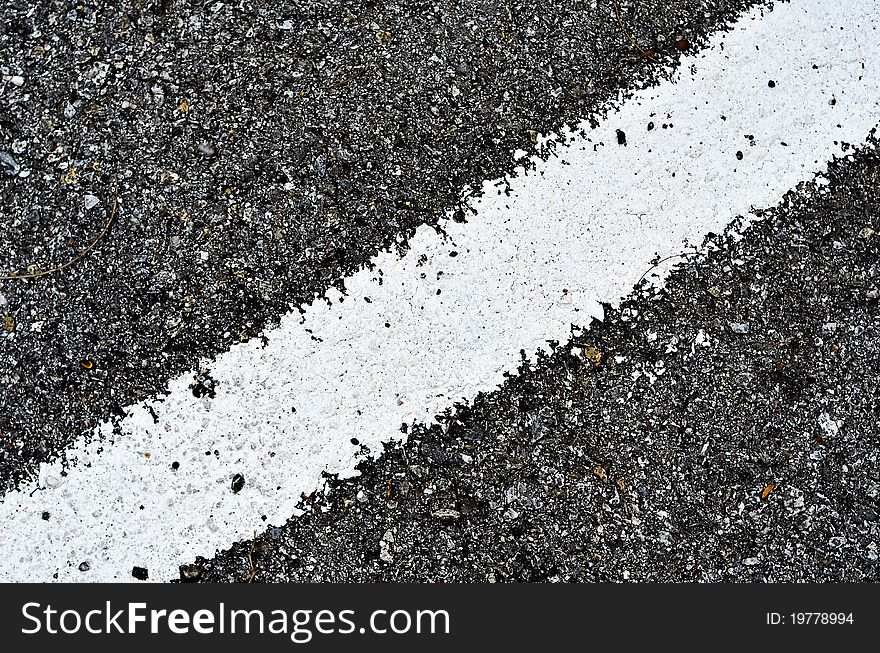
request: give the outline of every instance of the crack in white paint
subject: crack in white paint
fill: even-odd
[[[381,442],[401,436],[401,423],[429,420],[457,401],[497,387],[506,372],[516,371],[521,349],[531,356],[549,340],[566,341],[572,323],[584,325],[601,314],[600,301],[615,302],[630,290],[656,254],[673,254],[754,207],[775,204],[784,192],[821,170],[843,141],[860,142],[877,120],[880,94],[880,50],[873,3],[809,1],[782,5],[758,21],[754,12],[730,34],[716,37],[710,50],[683,63],[679,81],[637,94],[599,127],[529,174],[511,180],[510,197],[488,182],[468,224],[445,223],[450,241],[426,227],[416,231],[408,256],[378,255],[373,269],[347,279],[347,298],[334,291],[306,311],[304,326],[296,314],[284,318],[264,349],[258,340],[237,346],[207,366],[218,383],[216,400],[196,399],[188,388],[191,375],[171,382],[169,396],[151,402],[158,424],[145,406],[131,407],[119,437],[104,428],[107,441],[78,446],[68,454],[79,463],[63,477],[58,464],[44,466],[39,481],[6,496],[0,506],[0,580],[130,580],[132,566],[148,567],[151,580],[176,578],[178,566],[289,518],[300,495],[318,486],[322,469],[351,475],[356,459],[352,437],[377,452]],[[234,473],[245,475],[245,489],[234,495],[229,486]],[[626,132],[627,146],[617,145],[616,128]]]

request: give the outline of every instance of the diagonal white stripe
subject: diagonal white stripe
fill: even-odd
[[[153,402],[158,424],[144,407],[133,407],[120,437],[69,452],[80,464],[62,478],[57,465],[43,468],[39,483],[7,495],[0,506],[0,578],[12,580],[98,580],[129,579],[132,565],[147,567],[153,579],[175,578],[178,565],[251,534],[290,515],[301,492],[317,487],[321,470],[351,473],[356,438],[376,451],[381,441],[400,436],[401,423],[429,419],[455,401],[495,387],[517,364],[521,348],[531,355],[549,339],[567,340],[571,323],[585,324],[600,314],[599,301],[614,301],[629,291],[655,255],[680,252],[684,238],[697,243],[707,231],[719,231],[737,215],[775,203],[784,192],[821,169],[843,141],[859,142],[877,120],[880,91],[880,50],[872,1],[835,3],[809,0],[779,6],[762,20],[746,19],[702,56],[686,62],[679,83],[640,93],[615,114],[530,175],[512,180],[510,198],[489,184],[468,225],[448,222],[448,242],[426,227],[419,230],[405,259],[386,254],[376,257],[375,267],[346,281],[350,295],[343,300],[336,292],[307,310],[303,326],[298,315],[286,317],[264,349],[258,341],[238,346],[209,366],[219,383],[216,400],[196,399],[188,389],[189,377],[172,382],[167,399]],[[229,480],[237,472],[247,479],[241,493],[232,493]],[[615,129],[624,130],[628,145],[618,146]],[[90,571],[77,570],[87,560]]]

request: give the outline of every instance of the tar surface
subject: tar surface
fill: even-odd
[[[181,568],[182,580],[527,581],[880,581],[880,465],[880,176],[880,157],[873,144],[831,166],[827,177],[793,191],[738,237],[709,236],[706,255],[682,264],[661,292],[642,286],[621,306],[534,365],[526,365],[501,388],[440,419],[440,425],[411,427],[409,440],[362,464],[360,478],[333,480],[303,503],[304,514],[228,551]]]
[[[162,391],[167,381],[238,341],[264,336],[263,328],[351,273],[382,247],[400,246],[418,225],[460,207],[466,189],[510,170],[515,148],[535,152],[537,136],[579,119],[597,116],[622,93],[667,76],[683,51],[701,48],[707,35],[734,19],[753,0],[646,0],[638,3],[577,0],[486,1],[258,1],[194,3],[171,0],[92,1],[6,0],[0,10],[0,275],[48,270],[80,254],[98,236],[118,202],[117,218],[94,251],[74,267],[28,281],[0,280],[0,490],[13,487],[78,437],[86,437],[99,419],[123,415],[123,407]]]

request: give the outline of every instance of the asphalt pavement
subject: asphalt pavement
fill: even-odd
[[[126,406],[164,391],[168,381],[236,343],[268,336],[264,328],[337,285],[381,249],[403,247],[417,226],[463,208],[468,190],[514,169],[513,150],[536,153],[540,135],[605,111],[633,89],[668,77],[682,53],[697,49],[753,2],[742,0],[617,3],[565,0],[561,2],[283,2],[193,3],[171,0],[59,3],[10,0],[0,12],[0,220],[0,275],[41,273],[83,253],[104,228],[116,202],[119,214],[94,251],[74,267],[27,281],[0,281],[0,339],[0,488],[14,488],[104,420],[122,417]]]
[[[876,112],[874,22],[864,4],[852,12],[811,0],[792,5],[749,0],[373,1],[7,1],[0,11],[0,497],[3,578],[157,579],[179,563],[181,582],[854,581],[878,581],[880,392],[880,162],[876,130],[862,131]],[[765,27],[773,10],[792,16],[790,32]],[[489,354],[463,346],[478,328]],[[717,38],[739,20],[740,41]],[[722,233],[704,233],[743,211]],[[344,473],[356,451],[359,476]],[[800,49],[781,61],[780,45]]]
[[[830,165],[828,173],[786,195],[777,207],[761,212],[742,235],[735,222],[727,234],[707,236],[705,255],[684,260],[659,290],[647,280],[623,303],[535,362],[527,363],[496,392],[483,394],[438,419],[438,423],[413,429],[405,443],[388,446],[382,455],[361,465],[361,476],[344,480],[331,479],[302,503],[303,515],[224,551],[180,568],[184,581],[533,582],[615,581],[858,582],[879,580],[880,412],[880,156],[873,140]]]

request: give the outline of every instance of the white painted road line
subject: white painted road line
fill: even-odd
[[[860,143],[880,115],[880,58],[873,2],[831,3],[821,0],[779,5],[763,19],[745,18],[733,33],[715,39],[710,51],[685,63],[679,82],[639,94],[602,125],[527,176],[513,179],[509,198],[489,183],[468,224],[447,223],[450,241],[423,227],[417,232],[408,256],[378,255],[374,268],[347,279],[348,298],[337,293],[307,309],[303,325],[298,314],[285,318],[264,349],[258,340],[234,348],[208,367],[218,384],[216,399],[196,399],[188,388],[190,376],[173,381],[168,397],[150,403],[158,422],[145,407],[132,407],[121,435],[69,452],[79,464],[62,477],[59,465],[44,466],[38,482],[6,496],[0,506],[0,580],[127,580],[134,565],[148,568],[152,581],[177,577],[177,566],[290,517],[301,492],[317,487],[322,469],[350,475],[355,461],[352,437],[379,452],[380,442],[401,436],[400,424],[430,419],[454,402],[493,388],[517,365],[521,348],[531,355],[549,339],[567,340],[571,323],[584,324],[600,313],[599,301],[613,302],[628,292],[655,256],[679,252],[685,239],[698,243],[707,231],[717,231],[752,207],[773,205],[789,189],[821,169],[843,141]],[[245,485],[237,495],[229,487],[235,473],[244,474]],[[627,146],[618,145],[616,129],[626,132]]]

